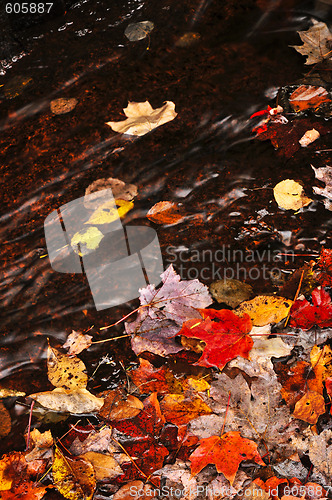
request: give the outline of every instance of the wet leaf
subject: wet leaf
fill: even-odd
[[[69,391],[62,388],[57,388],[52,391],[47,391],[29,395],[29,397],[37,401],[39,404],[48,409],[55,412],[66,412],[74,414],[85,414],[97,412],[100,410],[103,405],[104,401],[102,398],[98,398],[85,389],[78,389],[75,391]]]
[[[129,102],[127,107],[123,110],[128,119],[118,122],[107,122],[106,124],[110,126],[115,132],[131,135],[141,136],[162,125],[174,119],[178,115],[175,111],[175,104],[171,101],[166,101],[165,105],[160,108],[153,109],[149,102],[145,101],[146,102]]]
[[[5,84],[3,89],[5,97],[8,99],[10,99],[14,98],[18,96],[28,87],[33,83],[33,78],[29,76],[17,75],[14,77]]]
[[[312,130],[307,130],[303,136],[299,139],[299,144],[300,142],[301,147],[306,147],[310,144],[315,141],[320,137],[320,133],[315,129],[310,129]]]
[[[235,312],[240,315],[247,314],[249,315],[254,326],[264,326],[273,323],[278,323],[283,319],[288,316],[293,301],[283,297],[263,295],[259,295],[249,301],[244,302],[237,308]]]
[[[150,21],[143,21],[136,23],[132,23],[128,25],[124,33],[128,40],[133,42],[134,41],[138,41],[145,38],[154,28],[154,23]]]
[[[48,430],[42,433],[37,429],[33,429],[30,434],[30,444],[28,452],[24,455],[27,462],[34,460],[43,459],[51,459],[53,456],[53,438],[51,432]]]
[[[317,423],[319,416],[325,413],[325,404],[324,397],[320,394],[316,392],[312,391],[308,391],[296,404],[293,414],[295,418],[298,418],[307,422],[313,425]]]
[[[5,388],[0,388],[0,398],[12,397],[16,397],[25,396],[25,393],[23,392]]]
[[[306,110],[311,108],[316,109],[320,107],[324,102],[332,102],[327,91],[324,87],[320,87],[308,85],[301,85],[290,95],[289,102],[293,110],[297,112]]]
[[[167,201],[162,201],[157,203],[150,209],[146,215],[147,218],[153,222],[160,224],[172,224],[180,222],[184,219],[184,214],[181,214],[181,209],[176,203]]]
[[[83,459],[77,458],[73,459],[67,456],[64,456],[57,446],[55,452],[55,456],[52,469],[54,483],[59,492],[68,500],[91,500],[93,496],[96,484],[95,474],[94,469],[91,463]]]
[[[316,64],[326,59],[331,57],[331,47],[332,35],[329,29],[325,23],[312,19],[313,24],[307,31],[297,31],[304,45],[292,46],[301,54],[307,56],[306,65]]]
[[[106,396],[104,401],[104,405],[99,412],[100,417],[109,421],[112,420],[120,420],[129,419],[134,417],[140,413],[144,406],[142,402],[136,397],[132,395],[126,395],[123,391],[119,390],[113,390],[103,394]]]
[[[198,416],[212,413],[212,411],[206,403],[200,397],[188,398],[180,394],[166,394],[160,403],[161,410],[167,422],[170,422],[176,425],[180,425],[187,424],[191,420],[198,417]]]
[[[304,361],[298,361],[292,368],[287,367],[279,374],[279,379],[282,384],[281,393],[282,397],[286,402],[288,406],[292,406],[301,399],[308,387],[312,391],[322,394],[322,386],[320,382],[316,380],[310,364]]]
[[[48,357],[47,364],[49,381],[56,387],[65,389],[71,391],[79,389],[83,389],[86,387],[88,378],[85,372],[86,368],[82,360],[76,357],[70,357],[67,355],[62,353],[58,350],[49,346],[48,349]]]
[[[98,248],[101,241],[104,237],[103,233],[97,228],[92,226],[86,229],[75,233],[71,240],[71,245],[74,251],[81,256],[86,255],[90,253],[97,248]]]
[[[100,191],[104,190],[111,189],[113,196],[115,200],[119,200],[132,201],[137,195],[137,186],[132,184],[128,184],[123,181],[119,179],[113,178],[102,178],[95,181],[89,185],[85,192],[84,205],[87,209],[95,209],[99,207],[101,202],[102,198]],[[106,191],[105,196],[105,201],[107,201],[108,194]]]
[[[116,460],[113,456],[93,451],[88,451],[90,452],[86,452],[79,457],[91,463],[93,467],[95,472],[95,476],[97,481],[101,481],[105,479],[112,479],[124,473],[120,466]]]
[[[110,200],[99,206],[89,219],[85,224],[95,224],[99,225],[108,224],[113,222],[125,216],[134,206],[134,202],[119,199],[117,200]]]
[[[200,311],[204,320],[196,320],[194,319],[186,321],[178,334],[187,338],[193,338],[201,340],[206,344],[203,351],[202,355],[196,364],[208,367],[212,366],[217,367],[222,370],[228,361],[238,356],[248,358],[249,353],[253,345],[253,339],[248,335],[252,326],[249,316],[245,314],[241,317],[228,310],[219,310],[208,309]]]
[[[295,181],[290,179],[286,179],[278,183],[273,189],[274,197],[279,207],[288,210],[298,210],[312,202],[312,200],[306,197],[304,193],[303,188],[299,183]]]
[[[51,488],[54,486],[42,486],[35,482],[25,481],[15,487],[14,490],[4,491],[1,494],[1,500],[42,500],[46,492],[47,488]]]
[[[209,288],[211,294],[215,300],[219,303],[224,303],[229,306],[233,308],[237,307],[240,303],[250,298],[252,294],[252,287],[247,284],[235,279],[225,279],[223,280],[218,280],[212,283]]]
[[[304,298],[303,299],[299,298],[292,304],[291,313],[290,325],[300,328],[309,329],[316,325],[322,328],[332,326],[332,307],[330,295],[328,293],[323,287],[318,287],[312,293],[312,298],[313,306]]]
[[[156,496],[155,490],[153,489],[151,485],[147,483],[145,485],[142,481],[136,480],[128,483],[124,485],[117,491],[113,497],[113,500],[133,500],[133,496],[138,496],[142,500],[149,500],[155,496]]]
[[[332,249],[328,249],[322,248],[316,265],[318,269],[318,276],[316,273],[316,279],[323,287],[332,286]],[[332,197],[332,189],[331,191],[331,199]],[[332,181],[332,175],[331,177],[331,183]],[[331,206],[332,209],[332,203]]]
[[[171,370],[164,366],[156,369],[149,361],[139,357],[140,367],[134,370],[129,373],[131,379],[138,389],[138,391],[142,394],[153,392],[160,394],[169,393],[182,393],[182,381],[174,376]]]
[[[3,404],[1,400],[0,402],[0,439],[6,436],[10,433],[11,429],[11,419],[10,414],[7,409]]]
[[[35,478],[45,473],[46,469],[46,462],[43,460],[38,460],[28,463],[25,458],[24,454],[21,452],[13,452],[7,455],[3,455],[0,461],[0,489],[1,493],[0,496],[1,500],[5,494],[2,492],[9,490],[7,498],[21,498],[19,497],[9,496],[18,491],[16,490],[22,488],[22,492],[24,493],[24,488],[28,489],[32,486],[31,482],[31,478]]]
[[[248,439],[242,438],[239,432],[229,432],[220,436],[213,436],[200,440],[200,446],[190,455],[189,459],[191,462],[191,471],[193,475],[197,475],[201,470],[209,464],[214,464],[219,473],[223,473],[232,486],[236,473],[241,462],[245,460],[253,460],[257,464],[266,466],[257,450],[257,444]]]
[[[68,349],[68,355],[71,356],[76,355],[83,351],[91,346],[93,337],[89,335],[78,332],[73,330],[71,334],[69,334],[66,341],[63,345],[63,349],[64,348]]]
[[[315,193],[321,196],[325,197],[324,204],[326,209],[332,210],[332,167],[330,166],[316,168],[311,165],[315,173],[315,177],[326,184],[325,188],[321,188],[314,186],[313,189]]]
[[[50,102],[50,106],[51,112],[57,115],[65,114],[71,112],[76,106],[78,102],[79,101],[75,98],[57,98],[59,99],[55,99]]]
[[[310,437],[309,445],[309,457],[312,463],[317,469],[319,471],[324,474],[329,478],[331,477],[332,450],[332,431],[328,429],[322,431],[319,435],[314,435]]]

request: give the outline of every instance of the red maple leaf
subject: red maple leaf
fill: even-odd
[[[332,249],[325,249],[323,248],[320,253],[319,260],[318,258],[317,266],[319,269],[319,273],[316,277],[317,281],[323,286],[332,286]]]
[[[312,298],[313,306],[305,299],[299,299],[294,302],[291,309],[290,314],[291,315],[290,326],[298,327],[304,329],[309,329],[316,325],[323,328],[332,326],[332,307],[331,298],[327,291],[321,287],[317,287],[312,293]]]
[[[233,311],[228,310],[200,309],[203,320],[189,320],[184,323],[178,335],[203,340],[206,344],[201,357],[195,364],[208,367],[217,367],[221,370],[231,360],[238,356],[248,359],[248,355],[253,345],[253,340],[248,334],[252,328],[252,324],[249,315],[245,314],[241,317],[236,315]]]
[[[242,437],[239,432],[229,432],[219,436],[213,436],[201,439],[199,447],[190,455],[189,459],[191,462],[191,469],[192,475],[198,474],[203,468],[209,464],[214,464],[220,474],[222,472],[232,485],[240,463],[245,460],[253,460],[260,465],[266,466],[257,450],[257,444],[250,440]]]

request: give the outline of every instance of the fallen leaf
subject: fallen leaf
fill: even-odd
[[[312,391],[307,391],[305,395],[296,403],[295,408],[293,413],[294,417],[305,421],[312,425],[316,424],[318,420],[319,416],[325,413],[325,404],[324,397],[320,394],[316,392]]]
[[[153,129],[166,123],[173,120],[178,115],[175,111],[175,104],[171,101],[166,101],[165,105],[160,108],[153,109],[149,102],[145,101],[146,102],[129,102],[127,107],[123,110],[128,119],[118,122],[107,122],[106,124],[110,126],[115,132],[132,135],[142,136],[149,132]]]
[[[315,277],[322,287],[332,286],[332,249],[328,249],[322,248],[316,266],[318,268],[318,272]],[[332,181],[332,171],[331,173],[331,183]],[[331,199],[332,197],[332,188],[331,190]],[[331,206],[332,209],[332,203]]]
[[[77,458],[74,459],[64,455],[56,446],[52,471],[54,484],[60,493],[68,500],[91,500],[93,496],[96,485],[95,471],[91,463],[83,459]]]
[[[310,144],[316,140],[320,137],[320,133],[315,129],[311,129],[311,130],[306,131],[304,135],[300,138],[299,142],[301,146],[302,147],[306,147]]]
[[[292,406],[301,399],[308,388],[312,391],[322,394],[322,385],[313,377],[314,373],[310,364],[305,361],[298,361],[293,367],[283,366],[282,370],[278,366],[278,379],[282,384],[281,393],[282,397],[286,402],[288,406]]]
[[[209,290],[214,299],[219,303],[224,303],[229,306],[233,308],[237,307],[240,303],[250,298],[252,294],[252,287],[248,284],[247,284],[235,279],[225,279],[221,280],[218,280],[210,284]]]
[[[239,432],[229,432],[219,436],[213,436],[200,440],[200,445],[190,456],[192,475],[196,475],[205,467],[209,464],[214,464],[218,472],[223,474],[229,481],[232,486],[237,471],[241,462],[245,460],[254,460],[257,464],[266,466],[258,452],[256,443],[246,438],[242,438]]]
[[[161,355],[166,355],[180,351],[183,348],[175,342],[174,337],[181,328],[184,321],[190,318],[201,318],[198,309],[206,307],[212,303],[207,287],[201,283],[197,279],[191,280],[181,280],[179,275],[175,271],[171,264],[161,276],[163,284],[158,290],[154,285],[149,285],[145,288],[140,290],[140,303],[142,307],[139,310],[136,320],[130,323],[125,323],[126,332],[130,334],[135,334],[131,341],[133,351],[138,355],[145,350]]]
[[[27,462],[40,459],[49,459],[53,458],[53,438],[50,429],[42,433],[37,429],[33,429],[30,434],[30,444],[28,452],[25,453],[25,458]]]
[[[102,398],[98,398],[85,389],[78,389],[75,391],[69,391],[62,388],[57,388],[52,391],[47,391],[29,395],[29,397],[37,401],[39,404],[48,409],[55,412],[67,412],[73,414],[86,414],[98,412],[103,405],[104,401]]]
[[[20,391],[13,390],[5,388],[0,388],[0,399],[8,397],[16,397],[25,396],[25,393]]]
[[[321,348],[316,345],[312,349],[310,353],[310,359],[313,371],[315,375],[317,381],[319,385],[319,389],[317,392],[323,394],[323,383],[327,378],[332,376],[332,350],[329,345],[325,345]]]
[[[161,201],[156,204],[150,209],[146,215],[147,218],[153,222],[160,224],[172,224],[180,222],[184,219],[184,214],[180,214],[179,208],[177,204],[173,202]]]
[[[130,394],[126,395],[125,393],[120,390],[113,390],[102,394],[105,396],[104,403],[103,407],[99,410],[99,415],[102,419],[110,421],[111,420],[120,420],[129,419],[134,417],[139,414],[144,407],[142,402],[136,397]]]
[[[116,460],[113,456],[93,451],[88,451],[90,452],[86,452],[79,457],[91,463],[93,467],[95,472],[95,476],[97,481],[101,481],[105,479],[112,479],[124,473],[120,466]]]
[[[65,114],[72,111],[76,106],[78,102],[79,101],[75,98],[60,98],[53,100],[50,102],[50,106],[51,112],[57,115]]]
[[[324,474],[329,478],[331,477],[332,450],[332,431],[329,429],[327,429],[322,431],[319,435],[314,435],[310,436],[309,445],[309,456],[310,460],[314,466],[319,471]]]
[[[138,41],[145,38],[154,28],[154,23],[150,21],[141,21],[141,22],[129,24],[125,30],[124,34],[128,39],[130,41]]]
[[[313,189],[315,193],[326,198],[324,201],[325,208],[332,211],[332,167],[330,166],[316,168],[311,165],[315,173],[315,177],[320,180],[326,184],[325,188],[321,188],[314,186]]]
[[[301,54],[307,56],[306,65],[316,64],[326,59],[331,57],[331,45],[332,35],[326,24],[311,18],[313,24],[307,31],[297,31],[304,44],[299,46],[290,46],[297,50]]]
[[[76,357],[70,357],[56,349],[48,345],[48,355],[47,364],[49,381],[56,387],[65,389],[69,391],[80,389],[85,389],[88,379],[86,372],[86,368],[82,360]]]
[[[66,341],[63,345],[63,349],[64,348],[68,349],[68,355],[71,356],[76,355],[83,351],[91,346],[93,337],[89,335],[78,332],[73,330],[71,334],[69,334]]]
[[[6,436],[10,433],[11,429],[11,418],[10,414],[7,409],[2,402],[1,400],[0,402],[0,439]]]
[[[306,110],[311,108],[316,109],[320,107],[324,102],[332,102],[327,91],[324,87],[320,87],[308,85],[301,85],[290,95],[289,102],[293,110],[297,112]]]
[[[247,314],[249,315],[254,326],[264,326],[273,323],[278,323],[283,319],[288,316],[293,301],[285,298],[277,296],[259,295],[252,299],[241,303],[234,312],[239,315]]]
[[[166,394],[160,403],[161,411],[167,422],[170,422],[176,425],[180,425],[187,424],[191,420],[201,415],[213,413],[212,411],[204,401],[200,397],[188,398],[181,394]]]
[[[41,500],[44,498],[47,488],[51,488],[54,486],[42,486],[34,481],[24,481],[13,489],[1,492],[1,500],[18,500],[16,499],[25,500]]]
[[[24,454],[21,452],[13,452],[2,456],[0,463],[0,498],[3,499],[5,494],[4,492],[9,490],[6,497],[16,499],[21,497],[12,495],[21,489],[21,493],[24,494],[25,489],[31,490],[33,483],[31,483],[31,479],[44,474],[47,469],[45,460],[38,460],[28,463],[25,458]],[[27,497],[26,500],[30,500],[31,497]]]
[[[203,319],[201,320],[191,319],[184,323],[178,335],[188,338],[195,338],[203,341],[206,345],[200,358],[195,364],[208,367],[214,366],[222,370],[227,363],[229,361],[237,356],[248,358],[249,352],[253,345],[253,339],[248,335],[252,326],[249,316],[245,314],[241,317],[228,310],[200,309]]]
[[[71,240],[71,246],[76,253],[81,256],[87,255],[93,251],[98,248],[101,241],[104,237],[103,233],[97,228],[92,226],[84,230],[75,233]]]
[[[102,201],[102,196],[100,192],[104,190],[111,189],[113,196],[115,200],[119,200],[132,201],[137,195],[137,186],[132,184],[128,184],[123,181],[122,180],[110,177],[111,178],[102,178],[95,181],[87,187],[85,192],[84,203],[85,208],[90,209],[95,209],[99,207]],[[105,195],[105,201],[109,200],[108,199],[108,194],[106,190]]]
[[[304,298],[300,298],[295,301],[292,306],[290,316],[290,326],[306,329],[310,329],[315,325],[316,325],[322,328],[332,326],[332,307],[331,298],[327,291],[321,287],[317,287],[312,293],[312,298],[313,306]]]
[[[308,198],[304,195],[303,187],[299,183],[295,181],[290,179],[286,179],[278,183],[273,189],[274,197],[279,207],[288,210],[298,210],[312,202],[312,200]]]
[[[182,380],[175,377],[171,370],[164,366],[156,369],[149,361],[139,357],[140,367],[129,372],[129,375],[131,379],[136,386],[140,394],[144,394],[152,392],[155,392],[159,394],[172,393],[182,393]]]
[[[20,95],[25,89],[33,84],[33,78],[29,76],[20,75],[16,75],[11,79],[4,85],[3,90],[4,94],[7,99],[11,99],[16,97]]]
[[[134,207],[134,202],[119,199],[117,200],[113,200],[107,201],[103,204],[98,207],[85,224],[94,224],[98,225],[109,224],[119,219],[119,217],[122,218]]]

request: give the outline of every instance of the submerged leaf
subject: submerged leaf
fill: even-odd
[[[102,178],[95,181],[89,185],[85,192],[84,202],[84,206],[88,209],[95,209],[99,207],[101,203],[102,197],[100,191],[104,190],[111,189],[113,196],[115,200],[119,200],[132,201],[137,194],[137,186],[132,184],[128,184],[123,181],[119,179],[113,178]],[[109,196],[107,191],[105,191],[105,201],[107,201]]]
[[[304,195],[303,187],[297,182],[291,179],[287,179],[280,182],[274,187],[273,191],[275,199],[279,207],[288,210],[298,210],[312,202],[312,200],[308,198]]]
[[[161,224],[173,224],[179,222],[184,219],[184,214],[180,213],[178,205],[175,203],[167,201],[161,201],[152,206],[146,215],[146,217],[150,220],[156,223]]]
[[[64,114],[71,112],[76,106],[78,102],[79,101],[75,98],[60,98],[53,100],[50,102],[50,106],[51,112],[57,115]]]
[[[57,446],[55,452],[55,456],[52,469],[53,475],[53,480],[55,485],[61,494],[68,500],[91,500],[93,496],[96,484],[95,472],[91,463],[86,460],[78,458],[73,459],[67,456],[65,457]]]
[[[326,59],[331,57],[331,48],[332,34],[325,23],[312,19],[313,24],[307,31],[297,31],[304,44],[299,46],[291,46],[294,48],[301,54],[307,56],[306,65],[316,64]]]
[[[154,23],[150,21],[143,21],[136,23],[132,23],[128,25],[124,33],[126,37],[127,37],[129,41],[138,41],[145,38],[154,28]]]
[[[89,335],[78,332],[73,330],[71,334],[69,334],[66,341],[63,345],[63,347],[68,349],[68,355],[71,356],[76,355],[83,351],[91,346],[93,337]]]

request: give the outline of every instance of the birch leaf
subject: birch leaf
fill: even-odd
[[[70,391],[79,389],[83,389],[86,387],[88,378],[85,372],[86,368],[82,360],[76,357],[70,357],[67,355],[62,353],[58,350],[49,346],[48,349],[48,361],[47,359],[48,375],[49,381],[56,387],[65,389]]]
[[[287,179],[278,183],[273,189],[274,197],[279,207],[288,210],[298,210],[303,207],[309,204],[312,200],[308,198],[304,195],[303,187],[297,182],[291,179]]]

